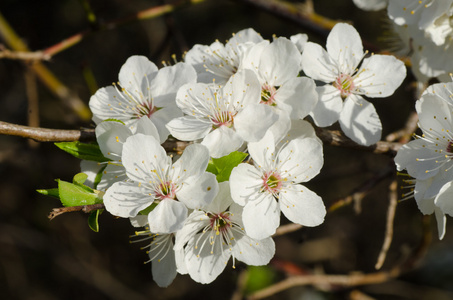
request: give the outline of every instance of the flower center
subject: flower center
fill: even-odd
[[[278,89],[278,87],[276,87],[266,84],[264,84],[261,89],[261,102],[259,103],[266,104],[271,106],[275,106],[277,105],[275,102],[275,96]]]
[[[268,172],[262,177],[263,181],[263,191],[266,191],[273,194],[278,194],[280,191],[282,187],[282,178],[279,173],[272,172]]]
[[[452,154],[453,154],[453,141],[449,141],[446,149],[447,153]]]
[[[224,232],[228,230],[232,225],[230,219],[230,217],[228,213],[222,212],[224,213],[217,214],[213,214],[209,213],[208,215],[210,218],[210,225],[212,229],[216,232],[216,235],[218,235],[222,232]]]
[[[344,100],[346,98],[354,91],[355,87],[353,80],[353,79],[350,75],[344,74],[342,74],[334,81],[333,86],[339,90],[340,90],[341,96]]]
[[[213,128],[216,129],[222,126],[232,127],[233,125],[233,116],[232,112],[226,111],[218,111],[214,113],[215,114],[211,117],[211,121],[213,124]]]
[[[176,197],[176,186],[170,181],[162,183],[161,183],[157,189],[155,196],[156,199],[163,200],[168,198],[173,199],[177,198]]]

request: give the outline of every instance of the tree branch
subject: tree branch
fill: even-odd
[[[78,206],[65,207],[55,208],[49,213],[48,218],[51,220],[60,215],[66,213],[71,212],[82,211],[86,213],[101,209],[104,209],[105,207],[103,203],[99,203],[101,204],[86,205]]]

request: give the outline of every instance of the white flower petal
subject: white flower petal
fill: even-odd
[[[204,138],[212,129],[212,123],[205,122],[190,116],[186,116],[184,117],[176,118],[169,122],[166,126],[172,135],[176,138],[183,141],[193,141]]]
[[[90,109],[93,114],[93,120],[97,124],[104,120],[109,119],[115,119],[120,120],[124,122],[130,119],[132,116],[122,113],[124,110],[119,103],[123,102],[121,97],[116,89],[112,86],[109,86],[98,89],[96,92],[90,99],[89,104]],[[121,112],[117,111],[121,109]]]
[[[103,198],[104,204],[107,211],[113,215],[125,218],[134,217],[142,210],[148,207],[153,203],[154,199],[150,196],[141,188],[135,183],[131,182],[117,182],[110,187],[106,192]]]
[[[438,232],[439,240],[441,240],[444,238],[446,231],[446,221],[447,223],[446,217],[442,210],[441,209],[436,207],[435,211],[435,215],[437,223]]]
[[[222,182],[218,184],[218,192],[213,201],[208,205],[203,208],[205,211],[218,214],[223,212],[227,210],[227,209],[233,202],[230,191],[230,186],[228,181],[224,182]]]
[[[192,238],[206,226],[210,225],[210,220],[204,211],[199,211],[195,210],[187,218],[183,228],[177,232],[176,231],[176,236],[174,250],[182,250],[186,245],[188,241]]]
[[[162,250],[163,252],[167,251],[167,253],[160,261],[155,258],[152,262],[152,273],[153,279],[159,287],[168,287],[173,281],[177,275],[177,271],[175,257],[175,251],[172,249],[168,249],[166,250]],[[151,256],[154,254],[151,251],[149,254]],[[171,245],[172,247],[172,243],[168,243]]]
[[[324,222],[324,218],[326,214],[326,209],[322,200],[318,195],[302,185],[297,184],[292,186],[284,191],[280,192],[280,196],[279,200],[280,208],[284,215],[292,222],[311,227],[320,225]]]
[[[224,246],[219,241],[211,245],[211,240],[209,235],[205,234],[200,237],[198,233],[188,244],[185,249],[185,262],[189,275],[194,281],[205,284],[210,283],[216,279],[224,270],[228,261],[231,256],[231,251],[228,246]],[[194,244],[196,240],[198,247]]]
[[[142,134],[136,134],[136,135],[129,137],[124,144],[123,147],[122,163],[126,169],[127,174],[129,178],[138,183],[143,182],[155,177],[155,173],[151,170],[157,169],[159,170],[168,168],[168,158],[165,151],[156,139],[151,136],[147,136]]]
[[[95,130],[96,134],[96,138],[99,145],[100,149],[104,156],[112,160],[117,161],[121,159],[123,144],[129,136],[133,135],[131,131],[127,126],[115,121],[104,121],[97,125]]]
[[[355,95],[350,95],[345,101],[342,112],[340,114],[339,122],[342,129],[346,136],[347,136],[357,143],[361,145],[369,146],[376,143],[380,140],[382,131],[382,126],[378,115],[373,105],[369,102],[358,96],[355,101],[351,99]]]
[[[361,60],[364,54],[363,50],[362,41],[358,32],[353,26],[345,23],[337,23],[333,28],[327,38],[326,45],[327,52],[330,56],[338,61],[338,65],[340,69],[340,73],[351,74],[355,69]]]
[[[242,111],[238,113],[234,119],[234,127],[238,135],[244,140],[248,142],[256,142],[263,138],[265,134],[269,127],[277,121],[278,117],[268,105],[262,104],[252,104],[245,107]]]
[[[440,208],[444,214],[449,214],[447,215],[453,216],[453,182],[448,182],[441,188],[438,194],[435,198],[434,202],[436,206]]]
[[[175,105],[170,105],[160,109],[155,112],[150,116],[150,120],[153,122],[156,127],[160,137],[160,143],[163,143],[168,137],[170,133],[166,126],[170,121],[174,119],[182,116],[182,111]]]
[[[240,235],[236,233],[235,235],[236,239],[236,243],[233,248],[233,254],[235,258],[249,265],[258,266],[263,265],[267,265],[274,255],[275,253],[275,244],[272,238],[267,238],[260,240],[253,239],[245,235]]]
[[[393,56],[387,55],[374,55],[365,59],[364,59],[357,76],[354,80],[354,85],[364,91],[367,97],[387,97],[393,94],[396,89],[400,86],[406,76],[406,68],[403,62]]]
[[[151,232],[160,234],[171,233],[175,232],[181,229],[183,226],[188,214],[188,208],[182,203],[168,198],[161,201],[148,215],[148,219],[150,230]]]
[[[263,184],[262,173],[253,166],[245,163],[241,163],[233,169],[231,173],[229,183],[230,181],[231,196],[234,201],[240,205],[244,206],[249,200],[253,200],[260,192],[260,190]]]
[[[243,140],[233,129],[226,126],[222,126],[210,132],[203,140],[201,144],[207,147],[209,150],[210,155],[214,158],[219,158],[237,150],[243,144]]]
[[[315,43],[307,42],[304,47],[304,50],[302,54],[302,59],[301,61],[303,70],[305,74],[315,80],[319,80],[328,83],[334,82],[338,74],[338,69],[337,64],[321,46]]]
[[[326,127],[331,125],[337,121],[340,117],[340,113],[343,108],[343,101],[340,95],[340,91],[331,85],[325,85],[323,86],[316,87],[316,90],[319,96],[317,103],[310,114],[312,117],[316,125],[320,127]]]
[[[132,226],[137,227],[144,227],[148,225],[148,216],[146,215],[142,215],[140,214],[134,217],[129,218],[130,221]]]
[[[101,180],[98,184],[97,189],[103,191],[104,191],[111,186],[116,182],[122,181],[126,181],[128,179],[125,168],[121,165],[112,164],[108,164],[104,170],[102,175]]]
[[[135,125],[137,127],[132,130],[136,129],[135,130],[135,133],[141,133],[145,135],[153,136],[156,140],[160,140],[160,137],[157,129],[153,122],[148,118],[147,117],[143,117],[139,119]]]
[[[149,75],[154,73],[158,71],[157,66],[146,57],[136,55],[128,58],[121,68],[119,74],[119,81],[122,88],[126,88],[131,93],[139,99],[142,92],[147,91],[149,80]]]
[[[153,80],[150,84],[150,89],[152,92],[153,97],[157,97],[161,95],[176,93],[181,86],[188,83],[195,83],[197,77],[195,69],[189,64],[180,62],[172,66],[168,66],[163,68],[159,70],[157,74]]]
[[[173,169],[172,176],[174,182],[182,181],[186,178],[193,176],[198,176],[204,173],[208,165],[209,159],[209,153],[208,149],[204,146],[200,144],[192,144],[187,146],[184,151],[180,158],[173,164]]]
[[[280,224],[280,209],[278,203],[271,194],[265,192],[260,194],[259,198],[253,201],[248,201],[244,207],[243,216],[244,229],[249,237],[259,240],[269,237],[275,233],[276,229]]]
[[[285,82],[277,91],[276,98],[277,104],[277,108],[280,101],[284,103],[289,105],[291,109],[290,113],[291,119],[302,119],[308,115],[313,109],[318,101],[318,95],[316,91],[316,86],[314,82],[311,78],[303,77],[294,77]]]
[[[218,184],[215,175],[211,173],[206,172],[200,175],[190,177],[184,180],[181,189],[176,192],[177,198],[186,205],[189,209],[198,209],[209,205],[217,194],[218,192]]]
[[[323,156],[323,147],[319,140],[312,138],[307,138],[303,139],[296,139],[292,140],[279,152],[278,159],[278,169],[283,177],[288,178],[292,181],[297,183],[302,182],[307,182],[318,174],[324,163]]]

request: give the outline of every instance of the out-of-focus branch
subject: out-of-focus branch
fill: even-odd
[[[101,204],[86,205],[78,206],[65,207],[55,208],[49,213],[48,218],[51,220],[58,216],[59,215],[70,212],[82,211],[86,213],[101,209],[104,209],[105,207],[103,203],[99,203]]]
[[[389,142],[391,142],[400,139],[400,142],[405,143],[407,143],[412,135],[416,130],[418,127],[418,119],[419,121],[418,115],[414,110],[410,115],[406,123],[405,127],[386,136],[385,140]]]
[[[355,272],[347,275],[332,275],[320,274],[293,276],[252,294],[247,299],[252,300],[265,298],[293,287],[307,285],[322,285],[324,286],[329,285],[334,287],[337,289],[340,287],[346,288],[364,285],[377,284],[385,282],[395,278],[413,269],[423,257],[431,241],[431,230],[429,224],[429,216],[424,216],[423,221],[423,235],[420,244],[403,263],[396,266],[387,271],[383,271],[365,274]]]
[[[1,49],[0,52],[0,59],[5,59],[22,60],[26,61],[41,60],[49,60],[50,56],[45,54],[41,51],[32,52],[20,51],[13,51],[6,49]]]
[[[87,36],[97,31],[106,30],[111,30],[116,28],[119,26],[135,21],[155,18],[175,11],[175,10],[188,5],[196,4],[206,1],[204,0],[181,0],[175,2],[171,4],[167,4],[159,6],[154,6],[145,10],[135,13],[126,17],[113,20],[109,22],[99,24],[98,28],[95,30],[91,29],[80,32],[58,43],[43,50],[41,52],[50,57],[71,47],[80,42]]]
[[[30,68],[47,87],[49,90],[62,100],[66,105],[74,110],[79,118],[87,122],[91,117],[91,112],[86,104],[76,95],[72,92],[47,68],[39,61],[36,61],[35,63],[28,65]],[[0,12],[0,36],[12,50],[20,52],[30,52],[29,48],[26,45],[20,38],[6,20]]]

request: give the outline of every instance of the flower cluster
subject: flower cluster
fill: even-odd
[[[321,197],[303,185],[319,173],[323,165],[323,146],[310,123],[302,119],[310,116],[317,126],[328,126],[337,121],[347,136],[363,146],[379,141],[381,134],[381,124],[373,105],[364,98],[388,97],[400,85],[406,73],[403,63],[392,56],[374,55],[368,57],[357,32],[351,25],[339,24],[334,27],[327,40],[327,51],[301,34],[290,38],[276,37],[272,41],[264,39],[252,29],[245,29],[235,34],[226,44],[196,45],[186,54],[185,61],[159,69],[144,56],[131,56],[120,70],[118,83],[98,90],[90,99],[99,147],[107,161],[94,166],[84,163],[83,169],[99,182],[95,188],[105,193],[103,199],[106,208],[112,215],[130,219],[133,226],[146,228],[136,232],[137,241],[149,240],[148,250],[154,279],[159,286],[169,286],[177,274],[188,274],[197,282],[210,283],[223,271],[229,259],[252,265],[266,265],[276,252],[272,237],[280,223],[281,212],[292,222],[306,226],[317,226],[323,223],[326,211]],[[178,140],[190,142],[181,155],[169,155],[162,146],[170,134]],[[220,160],[233,165],[229,155],[245,155],[226,171],[215,168],[215,162]]]
[[[413,195],[421,212],[425,214],[435,213],[438,224],[439,238],[442,239],[445,233],[446,218],[445,214],[453,215],[453,203],[452,199],[453,187],[453,104],[452,97],[453,83],[441,83],[430,86],[416,103],[416,109],[419,116],[419,126],[423,134],[402,147],[395,158],[395,162],[399,170],[405,169],[414,180],[409,180],[413,187]]]
[[[394,30],[399,37],[401,45],[397,45],[399,51],[404,55],[410,55],[413,71],[419,81],[426,82],[432,77],[436,77],[444,81],[448,80],[448,75],[453,69],[453,51],[451,51],[453,44],[453,1],[449,0],[442,1],[436,0],[425,0],[421,1],[407,0],[376,0],[370,1],[358,0],[354,0],[357,6],[366,10],[378,10],[387,7],[388,16],[394,26]]]

